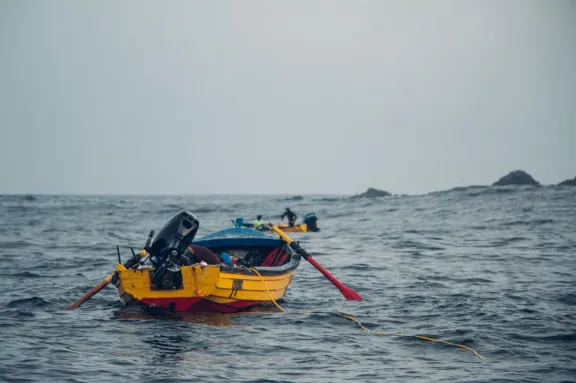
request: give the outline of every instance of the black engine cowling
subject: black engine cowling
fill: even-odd
[[[189,244],[191,243],[195,236],[199,227],[199,222],[196,216],[187,210],[183,210],[165,224],[152,243],[149,251],[150,255],[150,260],[156,269],[152,277],[152,283],[156,283],[162,278],[166,271],[171,266],[177,266],[182,263],[181,258]]]
[[[132,258],[125,262],[123,266],[129,269],[141,264],[141,258],[147,254],[150,254],[150,260],[153,264],[155,268],[151,277],[152,284],[155,285],[167,274],[174,274],[174,270],[179,268],[180,264],[185,264],[189,262],[188,258],[183,257],[188,246],[194,238],[199,228],[199,222],[196,216],[187,210],[182,210],[164,225],[156,237],[152,242],[154,231],[151,231],[143,250]],[[116,284],[119,276],[116,272],[112,279],[112,283]]]
[[[308,213],[304,218],[303,222],[306,223],[307,227],[308,227],[308,231],[316,232],[320,230],[317,224],[318,219],[314,213]]]
[[[183,210],[175,216],[163,226],[152,243],[149,253],[153,256],[158,256],[163,252],[175,250],[181,254],[194,238],[199,227],[199,222],[196,216],[187,210]]]

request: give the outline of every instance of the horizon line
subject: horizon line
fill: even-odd
[[[364,193],[369,189],[374,189],[388,192],[392,196],[418,196],[464,188],[498,187],[498,188],[514,186],[543,187],[551,187],[562,186],[558,184],[540,184],[539,186],[531,185],[511,185],[505,186],[483,185],[479,185],[457,186],[446,189],[434,190],[421,193],[395,193],[382,189],[371,187],[366,188],[364,192],[356,193],[339,193],[335,192],[325,193],[250,193],[246,192],[228,193],[217,192],[209,193],[174,193],[170,192],[160,193],[73,193],[66,192],[62,193],[46,192],[48,193],[26,192],[12,193],[0,192],[0,196],[84,196],[82,197],[95,196],[138,197],[157,197],[170,196],[174,197],[197,196],[352,196]]]

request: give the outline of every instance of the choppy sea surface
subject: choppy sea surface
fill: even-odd
[[[377,199],[352,199],[341,196],[305,196],[301,199],[284,196],[0,196],[0,382],[352,382],[575,382],[576,374],[576,188],[564,187],[522,188],[463,188],[417,196],[399,196]],[[335,287],[304,259],[283,301],[284,313],[276,309],[256,310],[243,314],[152,316],[123,308],[114,287],[110,285],[74,312],[64,310],[112,271],[117,261],[115,245],[143,246],[150,229],[157,230],[183,207],[195,213],[201,221],[198,237],[232,225],[231,220],[239,216],[251,220],[258,214],[275,223],[286,206],[301,216],[315,211],[322,232],[292,234],[329,272],[362,295],[365,301],[346,301]],[[396,334],[419,335],[464,345],[477,351],[483,359],[466,349]],[[335,312],[351,315],[372,331],[367,331]]]

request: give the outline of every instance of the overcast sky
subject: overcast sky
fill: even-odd
[[[485,0],[311,1],[57,1],[0,0],[0,193],[74,193],[86,194],[178,193],[357,193],[374,186],[396,193],[420,193],[460,186],[491,183],[512,169],[524,169],[545,185],[576,176],[576,1]]]

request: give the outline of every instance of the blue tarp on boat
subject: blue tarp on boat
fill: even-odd
[[[246,246],[272,246],[277,247],[282,245],[283,241],[274,234],[258,231],[251,228],[242,227],[238,228],[227,228],[204,236],[194,240],[192,243],[196,245],[208,247]]]

